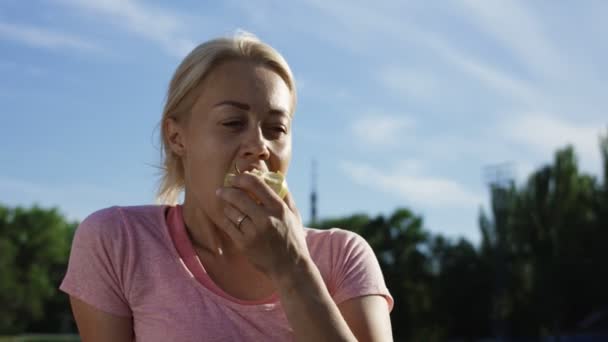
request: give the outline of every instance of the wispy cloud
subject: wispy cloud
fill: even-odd
[[[539,89],[529,82],[525,81],[513,74],[504,71],[495,65],[486,62],[468,53],[454,47],[443,38],[434,34],[421,32],[419,37],[423,37],[424,45],[447,63],[462,71],[472,79],[486,87],[493,90],[500,96],[515,102],[536,107],[543,105],[547,102],[544,95]],[[430,72],[424,72],[420,70],[392,68],[386,68],[377,77],[385,87],[404,96],[420,99],[428,99],[433,97],[441,87],[441,83],[436,80]]]
[[[69,34],[56,31],[50,29],[24,25],[11,24],[4,22],[0,22],[0,39],[10,40],[33,47],[39,48],[56,49],[68,49],[86,51],[98,51],[102,50],[99,46],[80,37]]]
[[[533,86],[530,82],[524,81],[513,74],[500,70],[500,68],[484,61],[472,55],[454,47],[443,38],[433,34],[425,33],[425,44],[446,61],[455,66],[483,84],[495,90],[500,94],[507,96],[518,102],[528,104],[538,104],[544,102],[544,97],[537,88]]]
[[[79,0],[55,0],[76,9],[102,16],[129,31],[143,38],[161,45],[168,53],[177,57],[182,57],[188,53],[194,46],[194,42],[187,37],[184,17],[166,8],[155,7],[133,0],[107,0],[101,1]]]
[[[506,120],[501,124],[503,136],[510,141],[524,146],[545,156],[549,156],[557,149],[569,144],[573,145],[584,163],[593,167],[599,166],[599,149],[598,141],[600,134],[604,133],[605,127],[602,123],[589,123],[573,122],[562,119],[554,115],[550,115],[546,113],[537,113],[536,112],[515,116]]]
[[[432,99],[436,94],[438,86],[438,81],[430,72],[419,69],[399,67],[387,67],[378,74],[379,81],[385,85],[388,88],[399,94],[412,98],[424,100]]]
[[[381,114],[375,115],[367,115],[356,120],[351,125],[351,131],[355,138],[355,141],[375,147],[388,147],[397,145],[403,139],[404,131],[413,127],[413,121],[403,116],[390,116]]]
[[[341,31],[330,33],[320,29],[318,34],[342,45],[349,46],[359,53],[362,46],[368,46],[380,37],[394,44],[383,48],[387,54],[394,54],[405,47],[417,49],[423,53],[429,54],[462,71],[473,79],[502,95],[518,102],[535,104],[544,103],[544,97],[534,85],[511,72],[501,70],[496,64],[483,60],[471,52],[455,46],[449,39],[413,22],[399,17],[396,13],[412,13],[418,10],[412,6],[396,8],[394,4],[369,4],[335,1],[305,0],[307,4],[339,24]],[[427,73],[411,69],[397,69],[389,67],[382,70],[377,76],[387,88],[397,91],[409,96],[423,97],[437,88],[437,82]],[[552,48],[547,47],[537,55],[551,54]],[[524,21],[529,22],[525,14],[517,13]],[[535,41],[545,42],[539,33]],[[328,34],[337,36],[327,38]],[[512,40],[520,39],[515,36]]]
[[[356,183],[383,192],[399,196],[414,207],[421,206],[437,208],[442,207],[470,208],[479,206],[483,201],[483,197],[469,190],[464,186],[456,181],[445,178],[422,175],[422,164],[417,161],[411,161],[405,160],[400,163],[392,170],[379,169],[364,163],[348,161],[342,161],[341,166],[342,170]]]
[[[465,7],[463,13],[473,20],[483,32],[487,32],[509,50],[516,59],[532,74],[551,78],[563,75],[563,70],[569,69],[560,59],[563,54],[555,48],[547,36],[543,33],[542,22],[531,9],[526,7],[522,2],[515,0],[503,0],[485,1],[463,0],[456,2]]]

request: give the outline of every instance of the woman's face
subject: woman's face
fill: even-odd
[[[178,139],[181,144],[180,154],[184,163],[186,192],[186,201],[193,200],[210,214],[215,216],[222,212],[220,202],[214,192],[222,186],[226,173],[253,169],[279,171],[286,175],[291,156],[291,131],[292,95],[287,85],[281,77],[270,68],[248,61],[234,60],[222,63],[214,68],[206,77],[199,88],[200,92],[187,122],[183,125],[170,123],[170,139]]]

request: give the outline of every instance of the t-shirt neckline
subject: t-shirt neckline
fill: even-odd
[[[271,306],[278,303],[278,295],[275,291],[271,296],[257,300],[243,300],[235,297],[227,293],[222,289],[210,278],[197,254],[187,233],[183,216],[182,204],[166,208],[166,214],[165,219],[171,241],[179,257],[180,264],[179,266],[185,269],[189,276],[198,286],[202,286],[216,295],[226,300],[235,304],[249,306],[262,306],[267,309]]]

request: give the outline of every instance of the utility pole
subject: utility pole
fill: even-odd
[[[317,222],[317,168],[316,170],[317,166],[316,160],[313,159],[312,164],[312,186],[310,198],[311,204],[311,226],[315,226]]]

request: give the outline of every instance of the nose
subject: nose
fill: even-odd
[[[267,141],[264,136],[261,127],[254,125],[256,126],[251,128],[247,134],[243,142],[242,147],[241,156],[250,161],[265,160],[269,159],[270,155],[269,149],[267,145]]]

